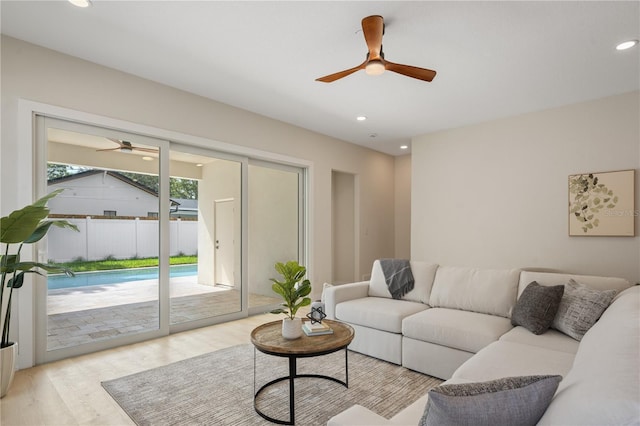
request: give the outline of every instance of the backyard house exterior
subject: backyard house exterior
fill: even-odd
[[[99,170],[91,170],[47,181],[49,193],[60,188],[66,190],[48,202],[51,217],[62,217],[79,227],[80,232],[71,234],[58,229],[52,229],[48,237],[49,259],[58,262],[68,262],[76,259],[97,260],[113,257],[117,258],[152,257],[158,256],[158,215],[159,209],[158,194],[153,190],[115,171]],[[171,215],[177,219],[170,222],[171,236],[170,255],[197,254],[197,200],[180,200],[184,203],[171,200]],[[183,212],[180,207],[183,203],[189,205],[189,210]]]

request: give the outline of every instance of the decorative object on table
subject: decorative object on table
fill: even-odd
[[[275,269],[285,279],[282,281],[272,278],[273,283],[272,287],[273,291],[281,296],[284,301],[282,307],[270,312],[276,314],[284,313],[287,317],[283,319],[282,326],[282,336],[286,339],[296,339],[302,336],[302,319],[294,317],[300,307],[311,305],[311,300],[308,296],[311,291],[311,285],[308,279],[303,279],[306,273],[306,268],[294,260],[284,263],[279,262],[275,264]]]
[[[311,311],[305,316],[310,320],[311,324],[320,323],[326,318],[325,307],[324,303],[320,301],[316,301],[311,304]]]
[[[635,217],[640,214],[635,208],[634,194],[635,170],[625,170],[621,171],[569,175],[569,236],[635,236]]]
[[[306,336],[315,336],[322,335],[333,334],[333,330],[326,322],[324,323],[319,322],[313,323],[312,321],[308,321],[303,323],[302,329]]]
[[[1,286],[0,291],[0,319],[2,323],[2,335],[0,343],[0,366],[1,372],[0,397],[4,397],[12,382],[15,369],[15,363],[17,352],[17,342],[10,342],[9,337],[13,290],[23,287],[25,274],[30,273],[41,274],[38,269],[53,273],[63,273],[69,276],[75,275],[68,269],[59,267],[55,265],[30,261],[20,261],[20,255],[24,244],[32,244],[41,240],[47,233],[51,226],[71,229],[78,231],[76,226],[64,220],[46,220],[49,210],[46,206],[47,201],[62,192],[62,188],[19,210],[14,211],[8,216],[0,218],[0,243],[5,244],[0,257]],[[18,245],[17,250],[11,251],[12,245]]]

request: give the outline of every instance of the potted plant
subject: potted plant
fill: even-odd
[[[47,201],[59,194],[63,189],[53,192],[35,202],[19,210],[14,211],[8,216],[0,218],[0,242],[3,246],[0,255],[0,271],[1,275],[0,288],[0,321],[2,329],[0,344],[0,398],[5,395],[13,379],[17,349],[17,342],[9,341],[12,301],[13,292],[24,284],[24,278],[26,274],[31,273],[42,275],[38,269],[54,273],[64,273],[73,277],[72,271],[51,264],[20,260],[20,254],[24,244],[32,244],[42,239],[52,226],[71,229],[78,231],[76,226],[64,220],[46,220],[49,210],[46,206]]]
[[[283,319],[282,330],[283,337],[287,339],[296,339],[302,336],[302,323],[301,318],[296,318],[295,316],[299,308],[310,305],[311,300],[308,296],[311,291],[311,285],[308,279],[303,280],[307,269],[296,261],[290,261],[286,263],[279,262],[274,265],[276,270],[283,278],[282,282],[272,278],[273,283],[272,289],[283,298],[282,308],[270,312],[276,314],[284,313],[288,316]]]

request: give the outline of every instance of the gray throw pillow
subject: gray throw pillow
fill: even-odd
[[[610,304],[616,294],[616,290],[606,290],[604,291],[592,289],[575,281],[571,278],[565,286],[565,291],[556,315],[553,322],[552,327],[577,340],[580,341],[584,335],[595,323]]]
[[[429,391],[429,396],[424,413],[418,426],[465,426],[500,426],[535,425],[540,419],[551,402],[559,383],[563,378],[558,375],[548,375],[546,376],[533,376],[511,377],[485,382],[476,383],[441,385]]]
[[[558,310],[565,288],[563,285],[553,286],[542,286],[533,280],[524,290],[517,301],[512,314],[511,319],[512,325],[516,326],[520,325],[537,335],[544,333],[552,324]]]

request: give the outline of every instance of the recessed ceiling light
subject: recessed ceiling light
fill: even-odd
[[[376,138],[378,136],[377,133],[373,133],[368,136],[371,138]]]
[[[628,40],[617,45],[616,48],[618,50],[626,50],[638,45],[638,40]]]
[[[356,120],[359,121],[363,121],[367,120],[367,117],[365,116],[360,116],[356,117]]]
[[[83,8],[89,7],[91,4],[90,0],[69,0],[69,2],[75,6]]]
[[[407,145],[403,145],[399,147],[401,148],[400,149],[404,150],[408,149],[408,146]]]
[[[204,165],[202,163],[198,163],[197,165],[196,163],[196,167],[201,167]]]
[[[144,156],[143,155],[142,160],[147,161],[152,161],[153,159],[152,157],[148,156]]]

